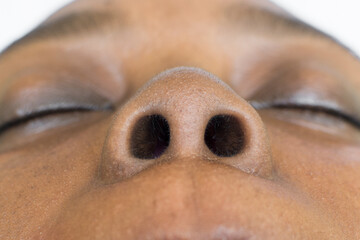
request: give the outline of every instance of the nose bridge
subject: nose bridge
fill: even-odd
[[[101,172],[103,180],[112,182],[132,176],[157,163],[188,159],[190,161],[211,161],[229,165],[247,173],[267,177],[271,176],[272,168],[270,150],[265,128],[258,114],[245,100],[241,98],[225,83],[210,73],[199,69],[182,67],[169,70],[162,73],[151,80],[127,103],[120,109],[111,127],[103,149]],[[154,157],[142,159],[141,151],[149,151],[147,149],[153,149]],[[226,151],[234,149],[240,144],[242,149],[231,154],[226,154]],[[134,154],[133,148],[145,149],[140,151],[140,155]],[[224,154],[218,154],[225,148]]]

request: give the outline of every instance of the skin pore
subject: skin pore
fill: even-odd
[[[108,0],[78,0],[57,12],[31,33],[15,43],[0,55],[0,239],[247,239],[360,239],[360,211],[360,63],[350,52],[334,40],[297,20],[271,2],[248,0],[134,0],[130,1]]]

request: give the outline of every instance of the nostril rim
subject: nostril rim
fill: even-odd
[[[132,155],[137,158],[142,159],[154,159],[160,157],[169,145],[170,141],[170,130],[169,125],[167,121],[163,116],[159,115],[150,115],[142,118],[136,123],[132,132],[130,146]]]
[[[217,115],[212,117],[208,123],[205,132],[204,139],[206,144],[211,151],[218,156],[223,157],[231,157],[241,152],[244,147],[245,143],[244,131],[243,130],[238,119],[233,116],[229,115]]]

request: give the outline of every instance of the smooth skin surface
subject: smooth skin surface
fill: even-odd
[[[270,2],[258,0],[130,0],[79,0],[62,9],[26,37],[15,43],[0,56],[0,239],[130,239],[212,239],[342,239],[360,239],[360,62],[342,46],[323,34],[303,24]],[[215,115],[230,115],[239,121],[244,139],[240,152],[227,157],[213,153],[204,140],[207,124]],[[144,144],[130,144],[147,135],[146,128],[139,128],[136,137],[132,136],[137,122],[147,115],[162,115],[170,127],[170,143],[163,153],[156,149],[157,158],[141,159]],[[230,123],[225,133],[237,131]],[[132,154],[135,145],[140,155]],[[229,145],[236,141],[230,138]]]

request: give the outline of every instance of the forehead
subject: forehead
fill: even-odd
[[[204,42],[208,39],[229,37],[229,32],[237,35],[253,33],[267,34],[266,38],[278,35],[292,35],[297,32],[303,35],[310,33],[314,36],[331,39],[330,37],[297,19],[269,1],[261,0],[200,0],[196,1],[186,0],[154,0],[150,1],[142,0],[125,1],[113,0],[77,0],[55,13],[36,29],[26,36],[13,44],[9,49],[17,45],[22,45],[30,40],[43,40],[50,36],[54,38],[65,37],[74,37],[80,35],[89,35],[93,30],[97,30],[98,36],[103,37],[105,30],[113,36],[126,30],[133,29],[132,33],[143,33],[142,39],[162,35],[155,40],[159,42],[177,42],[187,38],[193,42]],[[172,39],[166,39],[170,35]],[[204,35],[206,39],[201,39]]]
[[[124,14],[124,10],[128,11],[142,12],[142,17],[152,16],[150,17],[153,18],[158,14],[168,11],[169,15],[167,17],[172,16],[186,15],[188,16],[205,14],[209,14],[224,9],[231,6],[246,7],[264,8],[278,13],[287,14],[284,10],[267,0],[195,0],[197,1],[189,0],[150,0],[152,1],[144,0],[133,0],[129,1],[109,0],[76,0],[61,10],[56,13],[53,17],[58,17],[69,12],[81,9],[92,10],[104,10],[114,12],[112,13]]]
[[[100,30],[111,32],[111,35],[115,35],[123,30],[133,29],[132,33],[144,33],[143,38],[161,35],[157,40],[167,41],[166,36],[177,36],[169,39],[173,42],[188,38],[193,42],[201,40],[206,43],[206,39],[200,39],[205,35],[209,39],[225,36],[230,32],[234,32],[238,35],[245,31],[246,35],[250,32],[257,32],[263,34],[273,35],[286,33],[287,35],[295,33],[310,33],[315,36],[326,37],[323,33],[300,21],[269,1],[259,0],[200,0],[196,1],[186,0],[154,0],[150,1],[142,0],[125,1],[111,0],[78,0],[65,7],[53,15],[35,30],[13,45],[21,45],[29,40],[42,40],[48,37],[56,38],[61,37],[71,37],[97,30],[99,36],[104,36]]]
[[[293,59],[299,56],[305,60],[327,62],[330,68],[334,66],[346,68],[345,77],[351,81],[353,77],[347,77],[360,65],[345,50],[326,35],[303,23],[269,1],[253,0],[135,0],[128,1],[112,0],[78,0],[57,12],[31,33],[12,46],[9,50],[24,46],[22,56],[28,51],[31,56],[39,56],[39,52],[44,52],[43,56],[58,56],[67,52],[74,56],[79,52],[88,54],[94,54],[93,58],[100,59],[108,58],[112,63],[120,63],[124,75],[129,75],[131,79],[148,79],[157,73],[171,67],[182,66],[193,66],[202,68],[215,74],[227,82],[245,72],[244,68],[259,60],[268,59],[261,69],[265,69],[266,64],[275,65],[273,55]],[[143,81],[133,81],[138,83],[135,88],[143,84]]]
[[[134,0],[130,1],[108,0],[78,0],[62,9],[49,18],[45,23],[49,23],[70,15],[81,15],[81,13],[89,13],[91,20],[104,23],[112,22],[114,24],[111,29],[113,33],[126,27],[139,28],[143,31],[148,30],[151,35],[161,30],[161,34],[175,34],[181,32],[182,38],[187,35],[183,33],[192,32],[199,33],[199,31],[206,33],[223,25],[227,17],[238,22],[245,22],[240,20],[248,19],[255,16],[260,19],[263,15],[275,15],[289,19],[293,17],[280,8],[268,1],[260,0],[199,0],[195,1],[189,0]],[[68,25],[74,25],[72,21]],[[79,21],[80,23],[85,21]]]

